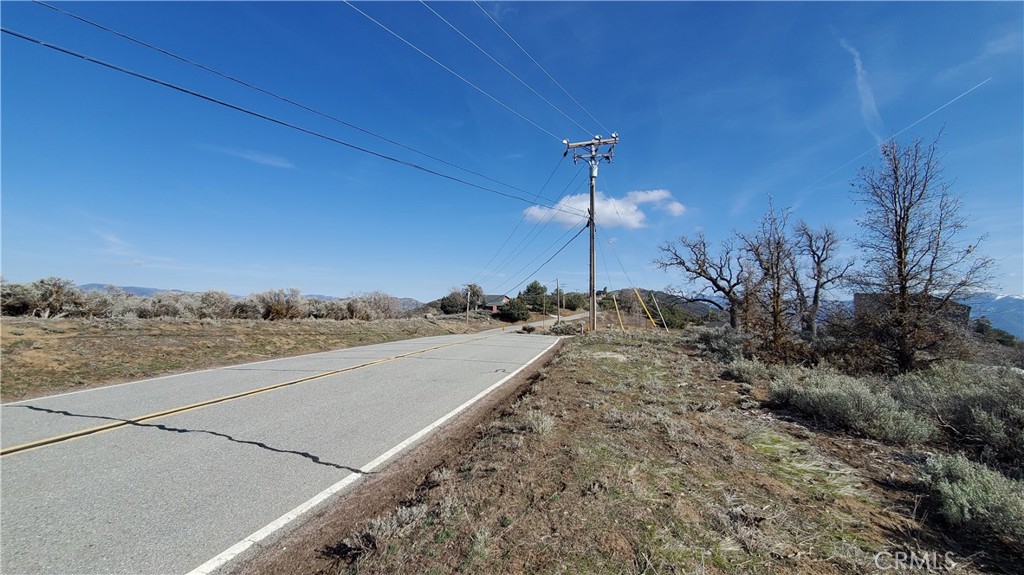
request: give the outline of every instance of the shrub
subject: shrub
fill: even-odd
[[[259,303],[252,296],[241,299],[234,302],[231,309],[231,318],[238,319],[246,319],[251,320],[262,319],[262,309]]]
[[[299,319],[305,316],[305,304],[299,290],[293,288],[286,290],[271,290],[252,296],[261,307],[261,318],[269,320]]]
[[[581,293],[569,293],[564,296],[564,308],[573,311],[580,309],[587,309],[588,307],[589,300],[588,296]]]
[[[877,439],[900,444],[911,444],[925,442],[935,435],[935,429],[931,422],[911,412],[900,410],[896,400],[880,389],[874,390],[861,379],[811,369],[804,382],[797,382],[792,375],[785,375],[773,381],[769,387],[769,399],[777,405],[790,407],[819,420],[827,426],[856,431]]]
[[[39,295],[32,284],[27,285],[23,284],[15,284],[4,281],[0,281],[0,312],[6,316],[18,316],[29,315],[38,307],[39,299]]]
[[[198,295],[197,312],[199,318],[224,319],[230,318],[234,300],[230,295],[223,291],[209,290]]]
[[[3,315],[32,315],[43,318],[60,317],[80,312],[84,297],[71,280],[51,276],[26,285],[0,282],[0,304]]]
[[[150,297],[151,317],[161,317],[191,319],[198,318],[200,305],[198,298],[192,294],[183,292],[159,292]]]
[[[125,301],[132,296],[116,286],[107,286],[102,290],[93,290],[83,293],[81,312],[84,316],[91,317],[110,318],[119,317],[118,312],[125,308]]]
[[[449,294],[441,298],[438,303],[438,307],[442,313],[451,315],[465,312],[467,308],[467,301],[464,295],[459,290],[452,290]]]
[[[514,298],[507,304],[501,307],[499,311],[499,318],[503,321],[510,322],[525,321],[530,318],[530,311],[526,303],[519,298]]]
[[[744,346],[748,340],[748,336],[730,327],[722,327],[720,328],[710,328],[699,330],[697,338],[697,347],[716,360],[723,363],[728,363],[743,358]]]
[[[771,372],[768,366],[755,359],[749,360],[740,358],[733,361],[727,365],[723,371],[722,376],[742,383],[755,384],[770,378]]]
[[[1024,478],[1024,372],[1016,369],[974,365],[957,362],[948,362],[934,365],[927,370],[903,375],[893,380],[891,390],[893,397],[906,409],[914,411],[921,417],[933,419],[952,440],[969,439],[978,446],[974,451],[975,456],[987,464],[1000,469],[1012,477]]]
[[[554,335],[576,335],[582,333],[578,323],[562,322],[551,327],[548,331]]]
[[[1006,538],[1011,541],[1024,541],[1024,483],[1007,478],[983,465],[970,461],[959,453],[952,456],[941,455],[930,458],[925,464],[923,470],[926,477],[926,483],[937,499],[940,514],[952,526],[965,528],[976,532],[989,533]]]
[[[373,320],[395,318],[400,315],[400,307],[398,299],[384,292],[376,291],[356,295],[354,298],[346,301],[350,318],[369,321]]]
[[[346,302],[337,300],[305,299],[308,317],[316,319],[346,320],[351,318]]]

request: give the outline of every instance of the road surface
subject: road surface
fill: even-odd
[[[338,492],[364,473],[379,470],[388,459],[506,380],[557,342],[555,337],[494,332],[410,340],[196,372],[1,405],[0,571],[6,573],[204,573],[216,568],[261,538]]]

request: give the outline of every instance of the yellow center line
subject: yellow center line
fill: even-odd
[[[21,453],[108,431],[162,418],[276,390],[282,388],[325,378],[444,348],[486,339],[494,336],[485,336],[468,340],[444,344],[371,361],[361,364],[288,381],[171,409],[71,432],[5,448],[0,451],[0,457]]]

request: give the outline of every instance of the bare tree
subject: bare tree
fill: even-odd
[[[738,234],[755,265],[755,271],[746,290],[767,324],[763,328],[769,337],[769,348],[776,353],[783,351],[784,341],[792,334],[791,318],[795,316],[792,279],[796,275],[792,268],[796,265],[795,248],[787,230],[789,211],[776,209],[770,199],[769,209],[759,222],[759,229],[751,234]]]
[[[663,256],[654,262],[660,269],[680,268],[684,272],[687,282],[703,284],[694,297],[683,297],[686,301],[706,303],[729,313],[731,327],[736,328],[740,327],[740,318],[746,302],[743,286],[748,282],[749,266],[742,256],[742,250],[738,248],[732,238],[722,241],[716,254],[710,253],[706,238],[703,233],[698,233],[693,239],[682,235],[674,242],[669,242],[658,247]],[[724,306],[719,302],[709,297],[709,292],[721,295],[729,305]]]
[[[893,140],[882,144],[880,166],[863,168],[854,183],[856,200],[866,205],[866,212],[858,222],[863,232],[856,242],[865,259],[864,269],[856,276],[855,286],[877,297],[884,313],[878,314],[876,337],[881,338],[899,372],[909,371],[914,365],[917,353],[929,340],[935,320],[951,307],[953,300],[985,286],[989,282],[993,260],[975,253],[982,237],[973,243],[960,244],[956,238],[966,227],[965,218],[960,215],[962,201],[951,194],[950,184],[944,181],[938,157],[938,138],[927,145],[919,139],[904,147]]]
[[[819,229],[814,229],[801,219],[794,227],[795,256],[801,256],[807,259],[806,276],[801,276],[802,267],[794,261],[789,268],[796,295],[796,301],[803,331],[807,334],[812,344],[816,342],[818,331],[818,317],[822,302],[822,298],[832,286],[842,281],[850,271],[855,263],[853,259],[837,260],[840,240],[834,230],[827,225]],[[805,288],[803,283],[805,278],[810,280],[810,284]]]

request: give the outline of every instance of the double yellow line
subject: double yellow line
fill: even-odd
[[[408,357],[448,347],[482,340],[493,336],[485,336],[468,340],[444,344],[376,360],[361,364],[288,381],[167,410],[84,429],[5,448],[0,451],[0,457],[21,453],[137,424],[151,421],[239,399],[256,395],[299,384],[322,379]]]

